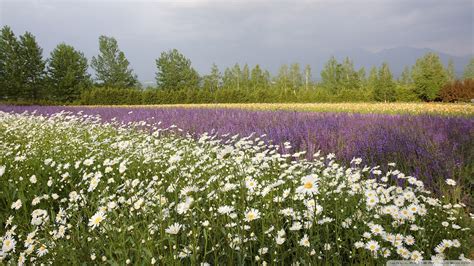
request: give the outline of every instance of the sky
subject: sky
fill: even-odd
[[[237,63],[259,64],[265,68],[275,70],[279,65],[297,62],[302,64],[321,65],[332,55],[343,53],[349,50],[360,49],[375,52],[396,47],[428,48],[456,56],[474,55],[474,0],[344,0],[312,0],[257,0],[253,1],[243,0],[214,1],[210,0],[145,1],[79,0],[0,0],[0,26],[9,25],[17,36],[27,31],[34,34],[47,57],[57,44],[64,42],[83,52],[89,59],[98,53],[98,36],[103,35],[115,37],[141,81],[153,81],[156,73],[155,60],[161,52],[175,48],[192,60],[192,65],[202,74],[208,73],[213,62],[222,69]]]

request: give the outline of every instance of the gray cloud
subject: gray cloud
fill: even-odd
[[[162,51],[176,47],[189,58],[201,73],[206,73],[214,61],[223,68],[236,62],[254,64],[259,63],[273,71],[281,64],[295,61],[320,67],[329,56],[350,49],[365,49],[371,51],[403,46],[422,48],[426,47],[455,55],[473,54],[473,0],[467,0],[373,1],[368,0],[354,1],[208,1],[201,0],[187,1],[56,1],[48,0],[10,1],[0,0],[0,24],[11,26],[17,35],[29,30],[36,36],[47,55],[60,42],[71,44],[91,58],[98,51],[98,36],[103,34],[116,37],[121,48],[126,54],[141,80],[153,80],[155,68],[154,61]]]

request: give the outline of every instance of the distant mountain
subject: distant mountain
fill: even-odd
[[[397,48],[385,49],[375,53],[360,49],[354,49],[335,52],[334,55],[338,60],[342,60],[347,56],[352,59],[357,68],[364,66],[366,68],[367,74],[372,66],[379,66],[384,62],[388,62],[390,68],[395,76],[398,77],[406,66],[410,66],[414,65],[417,59],[429,52],[437,53],[445,66],[447,66],[450,58],[454,63],[456,75],[460,77],[463,74],[464,68],[469,62],[471,56],[456,56],[437,51],[432,49],[426,48],[400,47],[395,47]]]

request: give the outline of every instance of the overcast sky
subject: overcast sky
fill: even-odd
[[[200,73],[207,73],[213,61],[221,67],[229,66],[236,62],[253,64],[260,63],[265,67],[273,65],[298,61],[303,64],[313,64],[309,58],[328,58],[331,54],[350,49],[364,49],[373,51],[402,46],[433,49],[454,55],[474,54],[474,40],[473,20],[474,0],[392,0],[301,1],[297,0],[217,1],[194,0],[184,1],[111,1],[105,0],[93,1],[65,0],[61,1],[43,0],[0,0],[0,25],[10,25],[17,35],[29,31],[33,33],[44,50],[45,57],[59,42],[65,42],[84,52],[89,59],[98,53],[98,35],[115,36],[141,81],[154,80],[155,60],[163,50],[176,48],[188,57]]]

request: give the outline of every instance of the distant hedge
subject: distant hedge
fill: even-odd
[[[155,104],[174,104],[197,103],[255,103],[259,102],[264,103],[287,102],[363,102],[374,101],[371,91],[365,90],[355,91],[353,90],[340,90],[336,95],[323,88],[307,90],[292,91],[258,90],[252,91],[232,89],[222,89],[212,92],[208,90],[202,89],[160,90],[162,89],[129,89],[105,87],[96,87],[83,92],[78,103],[85,105],[122,105]]]

